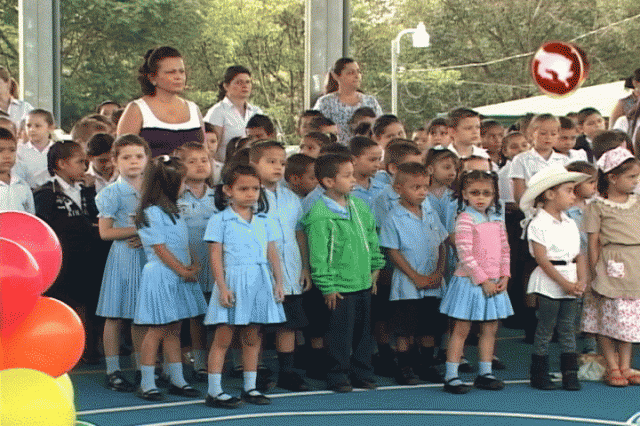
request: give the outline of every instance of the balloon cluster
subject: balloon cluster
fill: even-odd
[[[84,327],[78,315],[67,305],[57,300],[41,295],[54,283],[62,264],[62,250],[56,234],[46,223],[34,216],[23,212],[5,211],[0,214],[0,426],[71,426],[77,424],[72,384],[67,373],[75,366],[83,353],[85,342]]]

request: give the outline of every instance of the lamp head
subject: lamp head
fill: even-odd
[[[425,48],[430,46],[430,37],[426,30],[424,23],[420,22],[415,30],[413,34],[413,47],[420,48]]]

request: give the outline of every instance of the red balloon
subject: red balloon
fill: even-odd
[[[41,371],[53,377],[58,377],[72,369],[78,362],[84,350],[85,340],[84,327],[79,317],[70,307],[56,299],[45,297],[40,297],[32,311],[9,337],[0,339],[0,346],[3,346],[4,358],[0,360],[0,370],[19,368],[26,368]]]
[[[42,287],[40,291],[40,295],[53,284],[60,270],[62,262],[62,249],[58,238],[52,228],[40,218],[25,212],[13,211],[0,212],[0,237],[11,240],[21,245],[32,254],[41,270],[42,276]]]
[[[33,309],[40,294],[42,286],[42,276],[35,259],[26,249],[17,243],[4,238],[0,238],[0,332],[2,336],[7,337]]]

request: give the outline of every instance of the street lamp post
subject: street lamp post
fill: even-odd
[[[392,91],[392,113],[397,116],[398,108],[397,101],[398,97],[397,78],[398,57],[400,52],[400,40],[404,34],[413,34],[413,47],[420,48],[429,47],[430,43],[430,37],[426,30],[424,23],[421,21],[415,29],[406,29],[399,32],[395,39],[392,40],[391,45],[391,51],[392,73],[391,77]]]

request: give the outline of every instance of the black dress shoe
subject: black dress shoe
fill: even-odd
[[[157,388],[151,389],[147,391],[143,391],[142,388],[138,388],[138,389],[135,394],[138,397],[145,400],[150,401],[159,401],[164,400],[164,396],[163,395]]]
[[[300,392],[309,391],[309,387],[301,376],[295,372],[291,371],[292,372],[285,372],[279,373],[278,378],[277,386],[284,389],[296,392]]]
[[[242,405],[242,400],[236,397],[231,396],[230,398],[226,399],[219,399],[220,395],[224,395],[222,393],[215,397],[214,397],[209,394],[206,395],[205,401],[205,405],[209,407],[216,408],[220,408],[233,409],[237,408]]]
[[[353,391],[353,387],[350,382],[345,381],[341,381],[341,382],[332,383],[328,385],[328,389],[337,393],[346,393],[351,392]]]
[[[189,385],[188,384],[181,387],[172,384],[169,388],[168,392],[171,394],[180,396],[189,397],[200,397],[200,392]]]
[[[471,389],[471,387],[463,383],[457,385],[453,385],[450,383],[460,379],[456,377],[452,379],[445,382],[443,390],[446,392],[453,394],[464,394],[468,393]]]
[[[484,375],[478,375],[474,381],[474,386],[479,389],[490,390],[502,390],[504,387],[504,383],[496,378],[491,376],[489,373]]]
[[[241,394],[241,399],[246,402],[256,405],[267,405],[271,404],[271,400],[266,396],[256,389],[254,389],[247,392],[243,391]]]
[[[376,383],[373,379],[359,378],[352,378],[351,381],[352,386],[355,388],[370,390],[372,390],[377,389],[378,385]]]
[[[123,375],[121,371],[115,371],[115,372],[106,376],[106,386],[108,389],[120,392],[135,392],[136,386],[128,381]]]
[[[419,384],[419,378],[415,374],[410,366],[406,366],[399,369],[396,375],[396,381],[399,385],[412,386]]]

